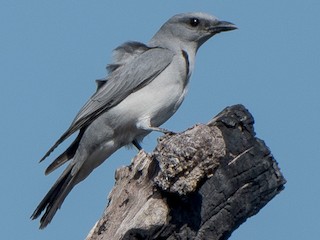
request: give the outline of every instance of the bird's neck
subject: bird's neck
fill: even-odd
[[[193,68],[195,58],[198,47],[195,42],[190,42],[186,43],[181,41],[167,40],[163,38],[164,39],[159,40],[159,38],[153,38],[149,41],[148,46],[151,47],[158,47],[168,49],[176,53],[177,54],[181,54],[181,52],[186,52],[188,56],[190,63],[190,64],[192,67]]]
[[[149,42],[147,45],[150,47],[156,47],[168,49],[175,53],[176,55],[180,55],[185,58],[188,63],[188,78],[190,77],[192,73],[194,68],[195,60],[196,53],[198,49],[198,46],[196,42],[185,42],[180,40],[176,40],[172,38],[168,38],[164,37],[160,38],[159,36],[155,35]]]
[[[188,74],[189,72],[188,77],[190,77],[193,71],[195,62],[195,58],[197,49],[196,48],[185,45],[186,46],[181,46],[181,51],[183,54],[185,59],[186,57],[188,61],[188,67],[189,69]]]

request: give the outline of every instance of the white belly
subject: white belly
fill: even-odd
[[[170,118],[174,114],[181,104],[187,91],[187,80],[185,61],[181,56],[176,56],[174,60],[175,64],[172,64],[165,69],[160,75],[146,86],[131,94],[116,106],[104,114],[109,116],[108,118],[112,116],[112,120],[114,128],[129,126],[132,128],[136,127],[139,121],[149,120],[152,127],[158,127]]]

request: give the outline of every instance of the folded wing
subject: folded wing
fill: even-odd
[[[174,54],[172,51],[162,48],[150,48],[143,44],[139,44],[136,51],[132,50],[136,48],[131,44],[138,44],[133,42],[122,45],[116,49],[116,60],[112,69],[109,69],[109,75],[104,82],[99,83],[97,91],[81,109],[68,129],[49,150],[40,161],[40,162],[50,155],[53,150],[68,137],[77,131],[87,126],[104,112],[115,106],[132,93],[138,90],[148,84],[160,74],[172,61]],[[129,50],[133,53],[128,55]]]

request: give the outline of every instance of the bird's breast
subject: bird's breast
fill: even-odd
[[[177,110],[184,98],[187,87],[188,75],[187,66],[184,59],[182,56],[175,56],[171,64],[146,86],[131,94],[127,97],[113,109],[119,117],[127,118],[135,123],[143,118],[149,118],[153,126],[159,126],[171,117]]]
[[[125,145],[130,143],[135,137],[148,134],[137,127],[141,122],[150,121],[151,127],[158,127],[170,118],[174,114],[181,104],[187,91],[187,84],[190,73],[186,68],[187,64],[182,54],[174,56],[172,63],[153,80],[149,84],[127,96],[127,97],[118,104],[103,114],[99,117],[104,123],[108,127],[112,128],[114,133],[113,138],[116,144]]]

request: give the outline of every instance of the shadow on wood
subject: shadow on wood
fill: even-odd
[[[131,165],[117,170],[115,185],[109,196],[110,201],[102,216],[89,233],[87,240],[148,239],[209,239],[216,240],[228,239],[232,232],[249,217],[254,215],[284,188],[285,180],[280,171],[276,162],[264,142],[255,137],[253,126],[254,120],[250,113],[241,105],[235,105],[225,109],[206,125],[199,124],[181,133],[161,137],[155,150],[150,154],[141,151],[133,160]]]

